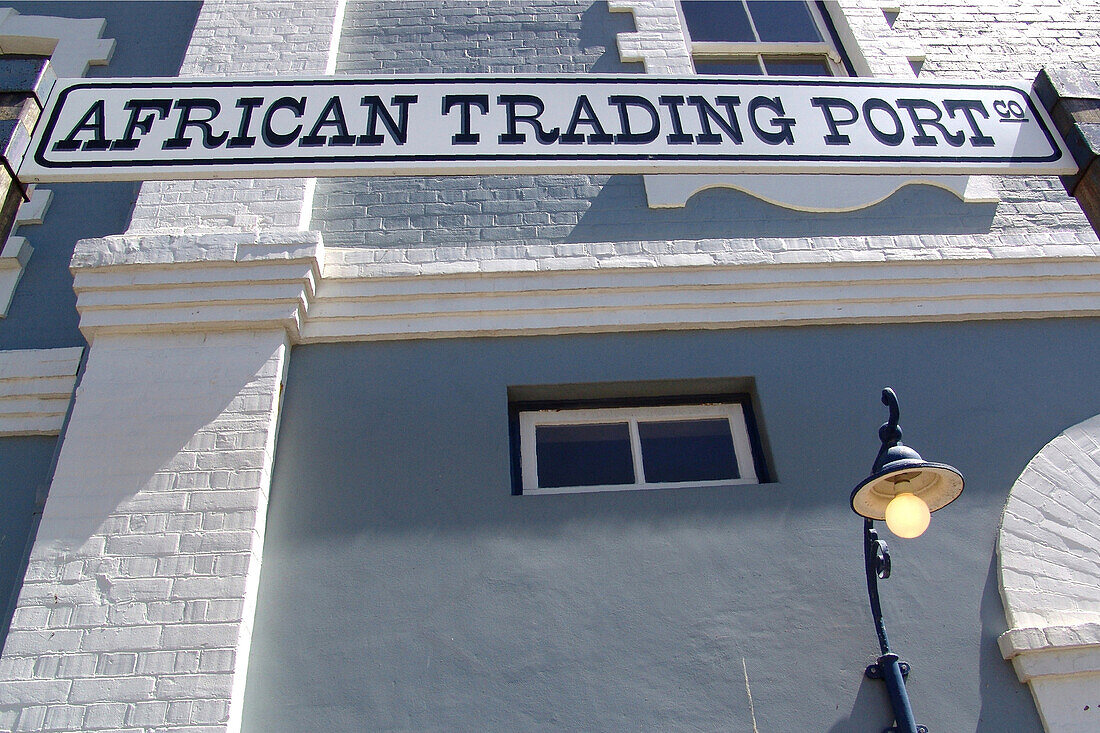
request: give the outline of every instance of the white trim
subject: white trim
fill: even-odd
[[[302,232],[273,237],[244,234],[216,234],[193,236],[116,236],[78,241],[72,262],[81,330],[89,340],[101,333],[170,332],[283,328],[296,340],[318,278],[323,251],[318,233]]]
[[[346,9],[347,0],[338,0],[335,10],[332,32],[329,44],[328,55],[323,73],[326,77],[335,75],[339,46]],[[306,178],[303,194],[303,202],[297,230],[302,231],[309,230],[312,222],[313,211],[317,180],[316,178]]]
[[[841,262],[825,259],[807,264],[612,268],[567,271],[471,273],[440,276],[371,276],[367,267],[359,277],[327,278],[321,282],[301,330],[302,342],[592,332],[647,329],[654,330],[821,324],[972,320],[1100,314],[1100,255],[1088,257],[998,261],[978,260],[875,262]]]
[[[669,256],[686,260],[691,266],[618,264],[615,258],[586,265],[586,269],[520,271],[518,266],[541,267],[541,261],[517,260],[511,271],[506,260],[457,261],[402,269],[402,276],[388,273],[389,261],[373,262],[371,250],[323,248],[316,232],[277,235],[217,234],[191,236],[123,235],[78,241],[72,264],[81,328],[88,338],[103,332],[222,330],[283,327],[293,342],[309,342],[681,329],[820,324],[971,320],[1100,315],[1100,244],[1078,240],[1064,242],[1047,234],[1031,243],[1015,234],[1009,243],[991,236],[986,244],[965,238],[975,253],[951,252],[953,258],[928,261],[929,250],[911,243],[887,245],[864,252],[865,261],[850,261],[861,254],[829,249],[776,252],[772,263],[717,261],[703,254]],[[1002,259],[989,257],[1003,249]]]
[[[33,250],[24,236],[9,236],[0,249],[0,317],[6,317],[9,308],[16,288]]]
[[[54,16],[22,15],[12,8],[1,8],[0,13],[0,54],[30,54],[50,56],[51,65],[59,78],[71,78],[82,77],[91,65],[106,65],[112,56],[115,46],[115,40],[101,38],[107,22],[102,18],[78,19]]]
[[[643,180],[649,208],[683,208],[692,196],[702,191],[715,188],[729,188],[742,191],[767,202],[793,210],[813,212],[842,212],[859,210],[883,201],[906,185],[930,185],[950,192],[966,203],[996,203],[1000,199],[990,176],[933,175],[929,176],[895,175],[874,175],[780,174],[764,176],[756,174],[741,174],[729,175],[681,174],[677,175],[644,175]]]
[[[523,494],[530,495],[680,488],[691,488],[748,484],[758,484],[743,407],[738,403],[709,403],[708,404],[582,409],[555,409],[520,412],[520,447]],[[577,425],[625,422],[629,427],[630,440],[635,482],[630,484],[558,487],[548,488],[538,486],[537,461],[535,435],[537,427],[548,425]],[[718,480],[648,483],[644,477],[643,458],[638,426],[639,421],[668,420],[700,420],[710,418],[726,418],[730,427],[739,478]]]
[[[59,434],[70,403],[83,347],[52,349],[0,351],[0,436],[55,435]]]

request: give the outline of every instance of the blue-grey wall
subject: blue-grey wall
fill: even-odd
[[[1041,731],[1031,696],[996,650],[996,637],[1006,629],[995,576],[994,541],[1008,490],[1030,458],[1063,429],[1100,412],[1100,385],[1087,368],[1100,358],[1100,319],[855,326],[311,345],[293,349],[279,439],[245,708],[246,731],[479,730],[753,730],[745,674],[760,731],[878,731],[890,724],[884,690],[861,674],[878,653],[864,586],[860,520],[848,508],[849,491],[871,468],[885,411],[878,400],[881,386],[893,385],[900,395],[905,439],[929,459],[957,465],[967,477],[967,491],[918,540],[893,540],[895,576],[883,583],[885,613],[893,644],[914,667],[909,686],[918,720],[934,731]],[[778,482],[759,486],[542,496],[511,496],[507,388],[519,385],[752,376]]]
[[[40,511],[39,500],[45,497],[44,490],[52,460],[56,438],[36,436],[0,439],[0,528],[0,649],[10,624],[14,593],[21,585],[30,533],[37,524],[36,519]]]
[[[27,238],[34,250],[17,288],[6,318],[0,319],[0,349],[53,348],[85,344],[79,329],[69,263],[77,239],[121,233],[127,228],[139,185],[136,181],[86,184],[41,184],[54,194],[42,225],[22,226],[17,233]],[[82,18],[104,18],[107,24],[102,37],[116,39],[114,54],[108,65],[90,67],[87,77],[172,76],[178,72],[202,2],[0,2],[0,7],[12,7],[22,14]]]

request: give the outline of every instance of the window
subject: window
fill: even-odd
[[[681,0],[680,8],[696,73],[703,74],[809,76],[835,76],[851,74],[850,65],[842,54],[829,18],[822,4],[795,0]]]
[[[746,400],[739,401],[632,406],[573,407],[566,409],[517,409],[521,482],[521,494],[535,494],[710,486],[759,483],[758,452],[754,448]]]

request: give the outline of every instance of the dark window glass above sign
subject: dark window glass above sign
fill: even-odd
[[[792,76],[845,76],[843,60],[826,27],[825,10],[818,5],[799,0],[752,1],[726,0],[715,2],[707,0],[681,0],[680,7],[696,71],[701,74]]]

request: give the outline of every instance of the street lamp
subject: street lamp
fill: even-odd
[[[864,543],[865,565],[869,600],[882,656],[865,670],[867,678],[885,680],[892,705],[896,726],[883,733],[927,733],[927,727],[915,724],[905,685],[910,666],[890,650],[880,604],[877,580],[890,577],[891,563],[887,543],[879,539],[873,520],[884,520],[891,531],[903,538],[917,537],[927,528],[931,514],[955,500],[962,492],[964,484],[962,474],[952,466],[924,461],[916,451],[901,444],[902,431],[898,424],[899,410],[897,398],[893,390],[887,387],[882,391],[882,401],[889,409],[889,419],[879,428],[880,448],[869,477],[860,483],[851,494],[851,509],[864,518]]]

